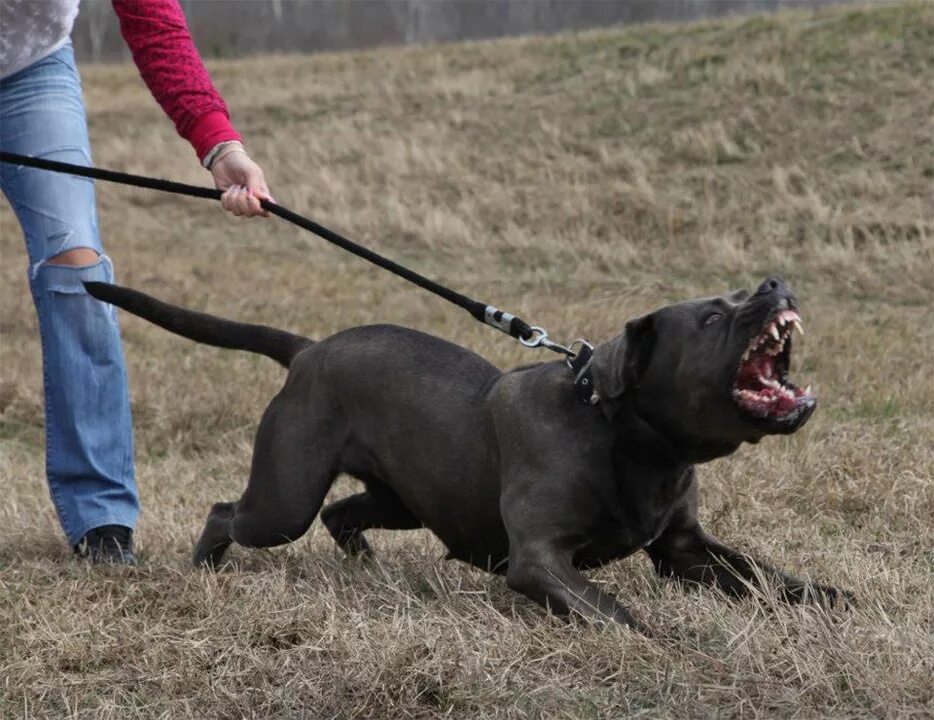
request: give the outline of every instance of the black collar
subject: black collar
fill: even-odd
[[[582,340],[574,342],[580,344],[580,348],[575,355],[565,360],[572,374],[575,393],[583,404],[594,406],[599,402],[600,398],[595,388],[591,368],[593,356],[593,346],[588,342]]]

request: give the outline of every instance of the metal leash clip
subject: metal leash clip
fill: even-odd
[[[531,326],[531,330],[533,331],[533,335],[527,339],[519,338],[519,342],[526,347],[531,348],[544,347],[555,352],[562,353],[570,357],[575,355],[571,348],[549,340],[547,331],[543,328],[539,326]]]

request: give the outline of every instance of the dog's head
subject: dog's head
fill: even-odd
[[[795,433],[812,415],[817,403],[810,390],[797,387],[788,378],[794,331],[802,328],[796,299],[781,279],[769,278],[752,294],[742,290],[720,297],[693,300],[667,306],[627,323],[622,334],[594,349],[593,371],[596,390],[612,407],[626,407],[696,460],[730,454],[741,442],[758,442],[764,435]]]

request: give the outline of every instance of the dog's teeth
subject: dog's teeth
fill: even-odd
[[[805,389],[804,393],[808,396],[811,395],[812,385],[809,384]]]
[[[776,327],[774,323],[769,325],[768,330],[769,334],[776,340],[780,340],[780,336]]]
[[[804,336],[805,334],[802,323],[799,318],[795,317],[792,322],[794,328],[798,331],[801,336]]]

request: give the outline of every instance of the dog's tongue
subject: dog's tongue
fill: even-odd
[[[737,385],[742,388],[761,387],[760,378],[772,379],[774,372],[774,357],[766,354],[755,355],[747,360],[740,369],[737,380]]]
[[[759,393],[761,397],[769,399],[771,403],[771,413],[777,415],[783,415],[794,409],[796,405],[796,401],[793,393],[789,394],[772,388],[767,388]],[[770,399],[774,397],[774,402]]]
[[[749,409],[761,415],[781,416],[793,410],[796,404],[796,397],[805,394],[801,390],[783,389],[775,375],[775,357],[766,354],[752,356],[742,366],[738,374],[736,386],[739,390],[746,391],[740,398],[741,403]]]

